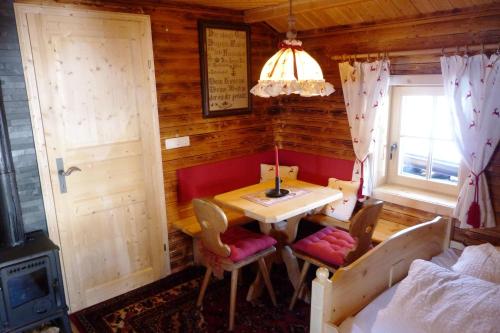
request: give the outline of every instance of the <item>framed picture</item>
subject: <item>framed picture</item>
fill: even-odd
[[[250,113],[251,109],[250,82],[251,78],[250,55],[250,25],[211,21],[203,21],[198,21],[202,97],[203,117],[214,117]]]

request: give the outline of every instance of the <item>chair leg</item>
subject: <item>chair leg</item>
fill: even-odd
[[[236,304],[237,288],[238,275],[239,269],[236,269],[232,271],[231,280],[231,284],[230,303],[229,324],[229,331],[232,331],[234,327],[235,308]]]
[[[201,287],[196,304],[198,307],[201,306],[206,290],[208,283],[209,283],[212,272],[212,268],[211,267],[207,267],[206,271]]]
[[[310,264],[308,261],[304,261],[303,267],[301,273],[298,285],[294,292],[289,308],[289,310],[292,310],[295,304],[301,289],[304,283]]]
[[[260,258],[258,261],[260,269],[261,272],[266,286],[272,301],[273,304],[276,308],[277,304],[277,303],[275,295],[272,284],[270,279],[269,272],[266,265],[265,260],[264,258]]]

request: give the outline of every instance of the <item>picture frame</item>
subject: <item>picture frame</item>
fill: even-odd
[[[251,29],[249,25],[238,23],[198,20],[201,84],[203,117],[214,117],[243,114],[247,114],[252,112],[250,89],[251,77],[250,38]]]

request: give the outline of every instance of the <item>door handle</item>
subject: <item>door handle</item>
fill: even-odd
[[[56,158],[56,163],[58,175],[60,190],[61,193],[67,193],[66,177],[72,174],[73,172],[78,171],[82,171],[79,167],[73,166],[69,168],[65,171],[64,168],[64,162],[62,158]]]
[[[82,171],[79,167],[73,166],[69,168],[66,171],[62,170],[58,170],[58,173],[63,176],[67,176],[71,175],[74,171]]]

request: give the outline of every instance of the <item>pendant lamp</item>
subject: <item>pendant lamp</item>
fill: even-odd
[[[279,45],[279,51],[272,56],[265,64],[262,69],[258,83],[249,91],[254,95],[261,97],[274,97],[280,95],[284,95],[297,94],[304,97],[319,96],[327,96],[335,91],[333,85],[324,80],[321,68],[315,59],[308,54],[302,47],[302,42],[296,39],[297,33],[295,27],[295,18],[292,14],[292,5],[290,0],[290,8],[288,20],[288,26],[287,39],[282,41]]]

